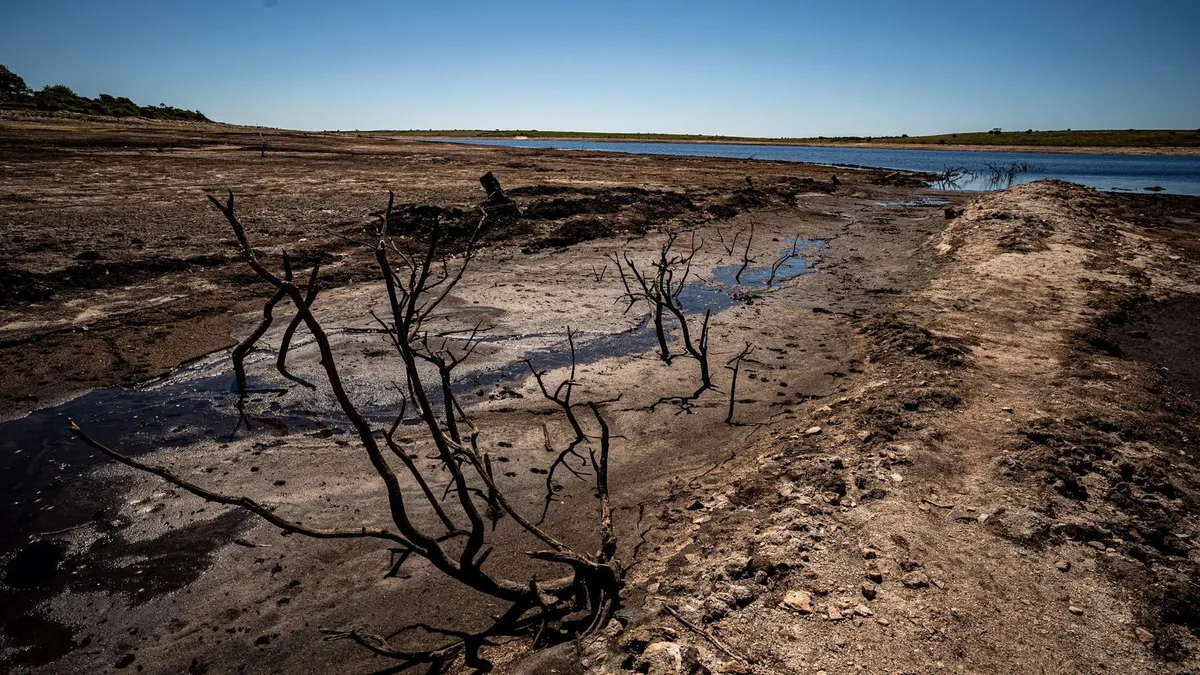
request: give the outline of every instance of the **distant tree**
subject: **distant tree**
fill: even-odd
[[[79,96],[67,86],[59,84],[60,85],[48,85],[33,95],[34,101],[38,109],[50,111],[91,112],[93,102],[89,99]]]
[[[0,64],[0,100],[18,100],[27,97],[31,95],[31,91],[22,77],[14,73],[5,66]]]

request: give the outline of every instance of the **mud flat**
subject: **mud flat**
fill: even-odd
[[[106,441],[226,492],[252,494],[307,522],[367,524],[385,519],[379,484],[324,390],[280,389],[269,351],[251,359],[250,429],[234,415],[226,348],[250,326],[266,293],[243,269],[204,193],[235,188],[257,247],[322,264],[328,281],[317,303],[358,400],[382,417],[394,408],[387,346],[364,311],[385,301],[368,259],[349,242],[374,222],[390,187],[408,226],[466,216],[483,197],[476,179],[493,169],[526,216],[493,237],[451,300],[464,325],[486,316],[494,334],[460,384],[471,415],[521,508],[540,513],[544,503],[543,401],[518,367],[523,357],[560,374],[566,326],[580,330],[580,381],[589,398],[621,396],[612,473],[621,557],[631,565],[623,628],[530,658],[521,641],[492,650],[500,673],[632,669],[675,651],[714,671],[775,673],[854,668],[1007,672],[1035,669],[1182,672],[1195,666],[1195,456],[1195,356],[1170,345],[1193,330],[1198,258],[1196,199],[1101,194],[1049,181],[983,197],[929,191],[910,176],[838,171],[795,164],[446,146],[383,138],[279,134],[264,158],[250,133],[118,131],[32,130],[4,131],[6,302],[0,310],[7,414],[0,442],[8,486],[0,584],[4,664],[19,671],[373,672],[391,664],[344,641],[324,641],[320,629],[361,628],[399,641],[429,639],[392,632],[419,621],[461,629],[481,625],[495,608],[418,564],[387,578],[388,552],[375,545],[305,541],[106,463],[66,439],[61,420],[70,414]],[[738,427],[724,424],[729,371],[718,374],[718,388],[687,408],[650,403],[695,389],[695,365],[657,361],[637,311],[626,314],[608,255],[652,256],[669,229],[703,239],[691,307],[714,309],[711,362],[721,365],[750,341],[758,348],[739,381]],[[591,503],[587,484],[565,481],[547,522],[570,542],[589,542],[596,534],[570,513]],[[753,224],[757,242],[749,275],[730,282],[728,268],[743,261],[720,243]],[[316,380],[313,346],[302,341],[292,355],[296,374]],[[802,253],[777,280],[765,283],[763,267],[793,247]],[[962,212],[951,220],[929,198],[945,199]],[[510,522],[499,529],[517,550],[523,543]]]

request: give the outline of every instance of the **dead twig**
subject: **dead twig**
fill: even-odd
[[[684,618],[677,610],[669,605],[664,604],[663,608],[682,625],[689,630],[703,638],[716,648],[727,656],[743,663],[749,665],[750,661],[745,657],[733,650],[709,632],[697,625]]]

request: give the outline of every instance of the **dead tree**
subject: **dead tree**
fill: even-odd
[[[729,425],[735,425],[734,418],[736,398],[736,391],[741,364],[753,352],[755,347],[751,343],[747,342],[744,349],[726,363],[726,368],[732,371],[732,376],[730,385],[729,396],[728,409],[725,423]]]
[[[639,270],[626,251],[619,257],[614,254],[609,256],[616,266],[625,290],[624,297],[627,301],[626,313],[640,302],[645,303],[654,328],[658,347],[658,353],[661,360],[669,365],[673,358],[668,342],[664,321],[666,313],[665,304],[657,278]]]
[[[698,332],[693,331],[680,298],[691,276],[694,257],[702,247],[703,241],[697,242],[694,233],[687,251],[677,252],[675,248],[679,234],[672,232],[660,248],[658,257],[648,265],[640,269],[627,252],[611,258],[617,265],[625,290],[624,297],[628,303],[627,311],[641,302],[647,306],[655,329],[660,358],[669,365],[678,356],[689,356],[699,363],[701,386],[689,399],[694,399],[713,386],[708,357],[708,341],[711,310],[706,310]],[[664,317],[672,316],[679,329],[683,353],[672,354],[667,341]]]
[[[755,230],[755,225],[752,221],[749,228],[749,233],[744,250],[742,263],[739,269],[735,275],[735,282],[741,283],[741,276],[747,269],[751,263],[755,262],[755,259],[751,257],[750,253],[753,242]]]
[[[799,257],[798,247],[800,240],[799,233],[793,239],[791,248],[781,253],[780,257],[772,264],[769,276],[766,285],[769,288],[773,287],[777,282],[787,281],[789,278],[778,278],[779,271],[789,262]]]
[[[434,226],[421,243],[416,233],[405,233],[405,247],[388,231],[393,198],[371,247],[386,289],[387,315],[375,317],[402,365],[401,401],[390,429],[374,426],[348,394],[326,331],[312,308],[317,276],[315,267],[305,289],[294,282],[289,260],[278,273],[260,259],[236,213],[232,191],[224,202],[210,196],[232,229],[246,264],[274,290],[264,307],[264,321],[239,348],[243,355],[263,337],[275,306],[287,298],[314,340],[324,379],[386,491],[391,524],[383,527],[315,527],[303,524],[248,496],[224,494],[98,443],[72,421],[71,430],[80,440],[122,464],[150,473],[205,500],[242,508],[287,532],[320,539],[368,539],[381,542],[392,553],[388,573],[394,575],[410,557],[423,558],[443,574],[484,595],[507,603],[508,608],[488,629],[474,634],[426,629],[452,639],[438,648],[415,651],[394,650],[385,640],[359,630],[326,631],[330,639],[349,639],[374,653],[412,663],[430,663],[435,670],[461,655],[470,667],[488,666],[479,650],[491,636],[549,632],[566,638],[582,636],[604,627],[619,606],[624,571],[617,554],[608,484],[609,455],[613,436],[603,410],[604,401],[574,402],[575,372],[551,394],[545,387],[543,373],[533,372],[547,398],[558,405],[578,439],[567,449],[584,459],[577,446],[588,443],[586,462],[593,479],[599,514],[597,548],[591,552],[577,551],[516,509],[494,477],[489,454],[479,448],[480,433],[457,400],[451,384],[455,369],[479,344],[480,325],[466,331],[440,330],[439,309],[460,281],[475,256],[486,213],[465,241],[449,242],[443,228]],[[498,546],[492,526],[503,516],[540,543],[540,549],[523,555],[558,566],[563,573],[553,578],[505,578],[484,566]],[[429,478],[394,436],[410,406],[433,448],[438,470],[450,478],[443,496],[438,495]],[[436,516],[436,528],[418,524],[417,511],[427,508]],[[431,364],[438,374],[433,382],[420,364]],[[239,386],[244,393],[244,375],[239,362]],[[283,352],[295,331],[288,327]],[[574,365],[573,333],[568,333]]]
[[[715,228],[716,237],[718,241],[725,250],[728,255],[732,255],[737,246],[737,242],[741,235],[748,229],[744,226],[734,232],[733,236],[727,241],[725,237],[725,232],[723,228]]]

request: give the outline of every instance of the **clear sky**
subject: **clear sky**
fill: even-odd
[[[0,60],[35,88],[60,82],[85,95],[125,95],[137,102],[197,109],[219,121],[307,129],[527,129],[779,136],[920,134],[993,128],[1200,128],[1200,0],[947,2],[886,0],[611,2],[497,0],[493,2],[256,0],[6,0],[0,10]]]

